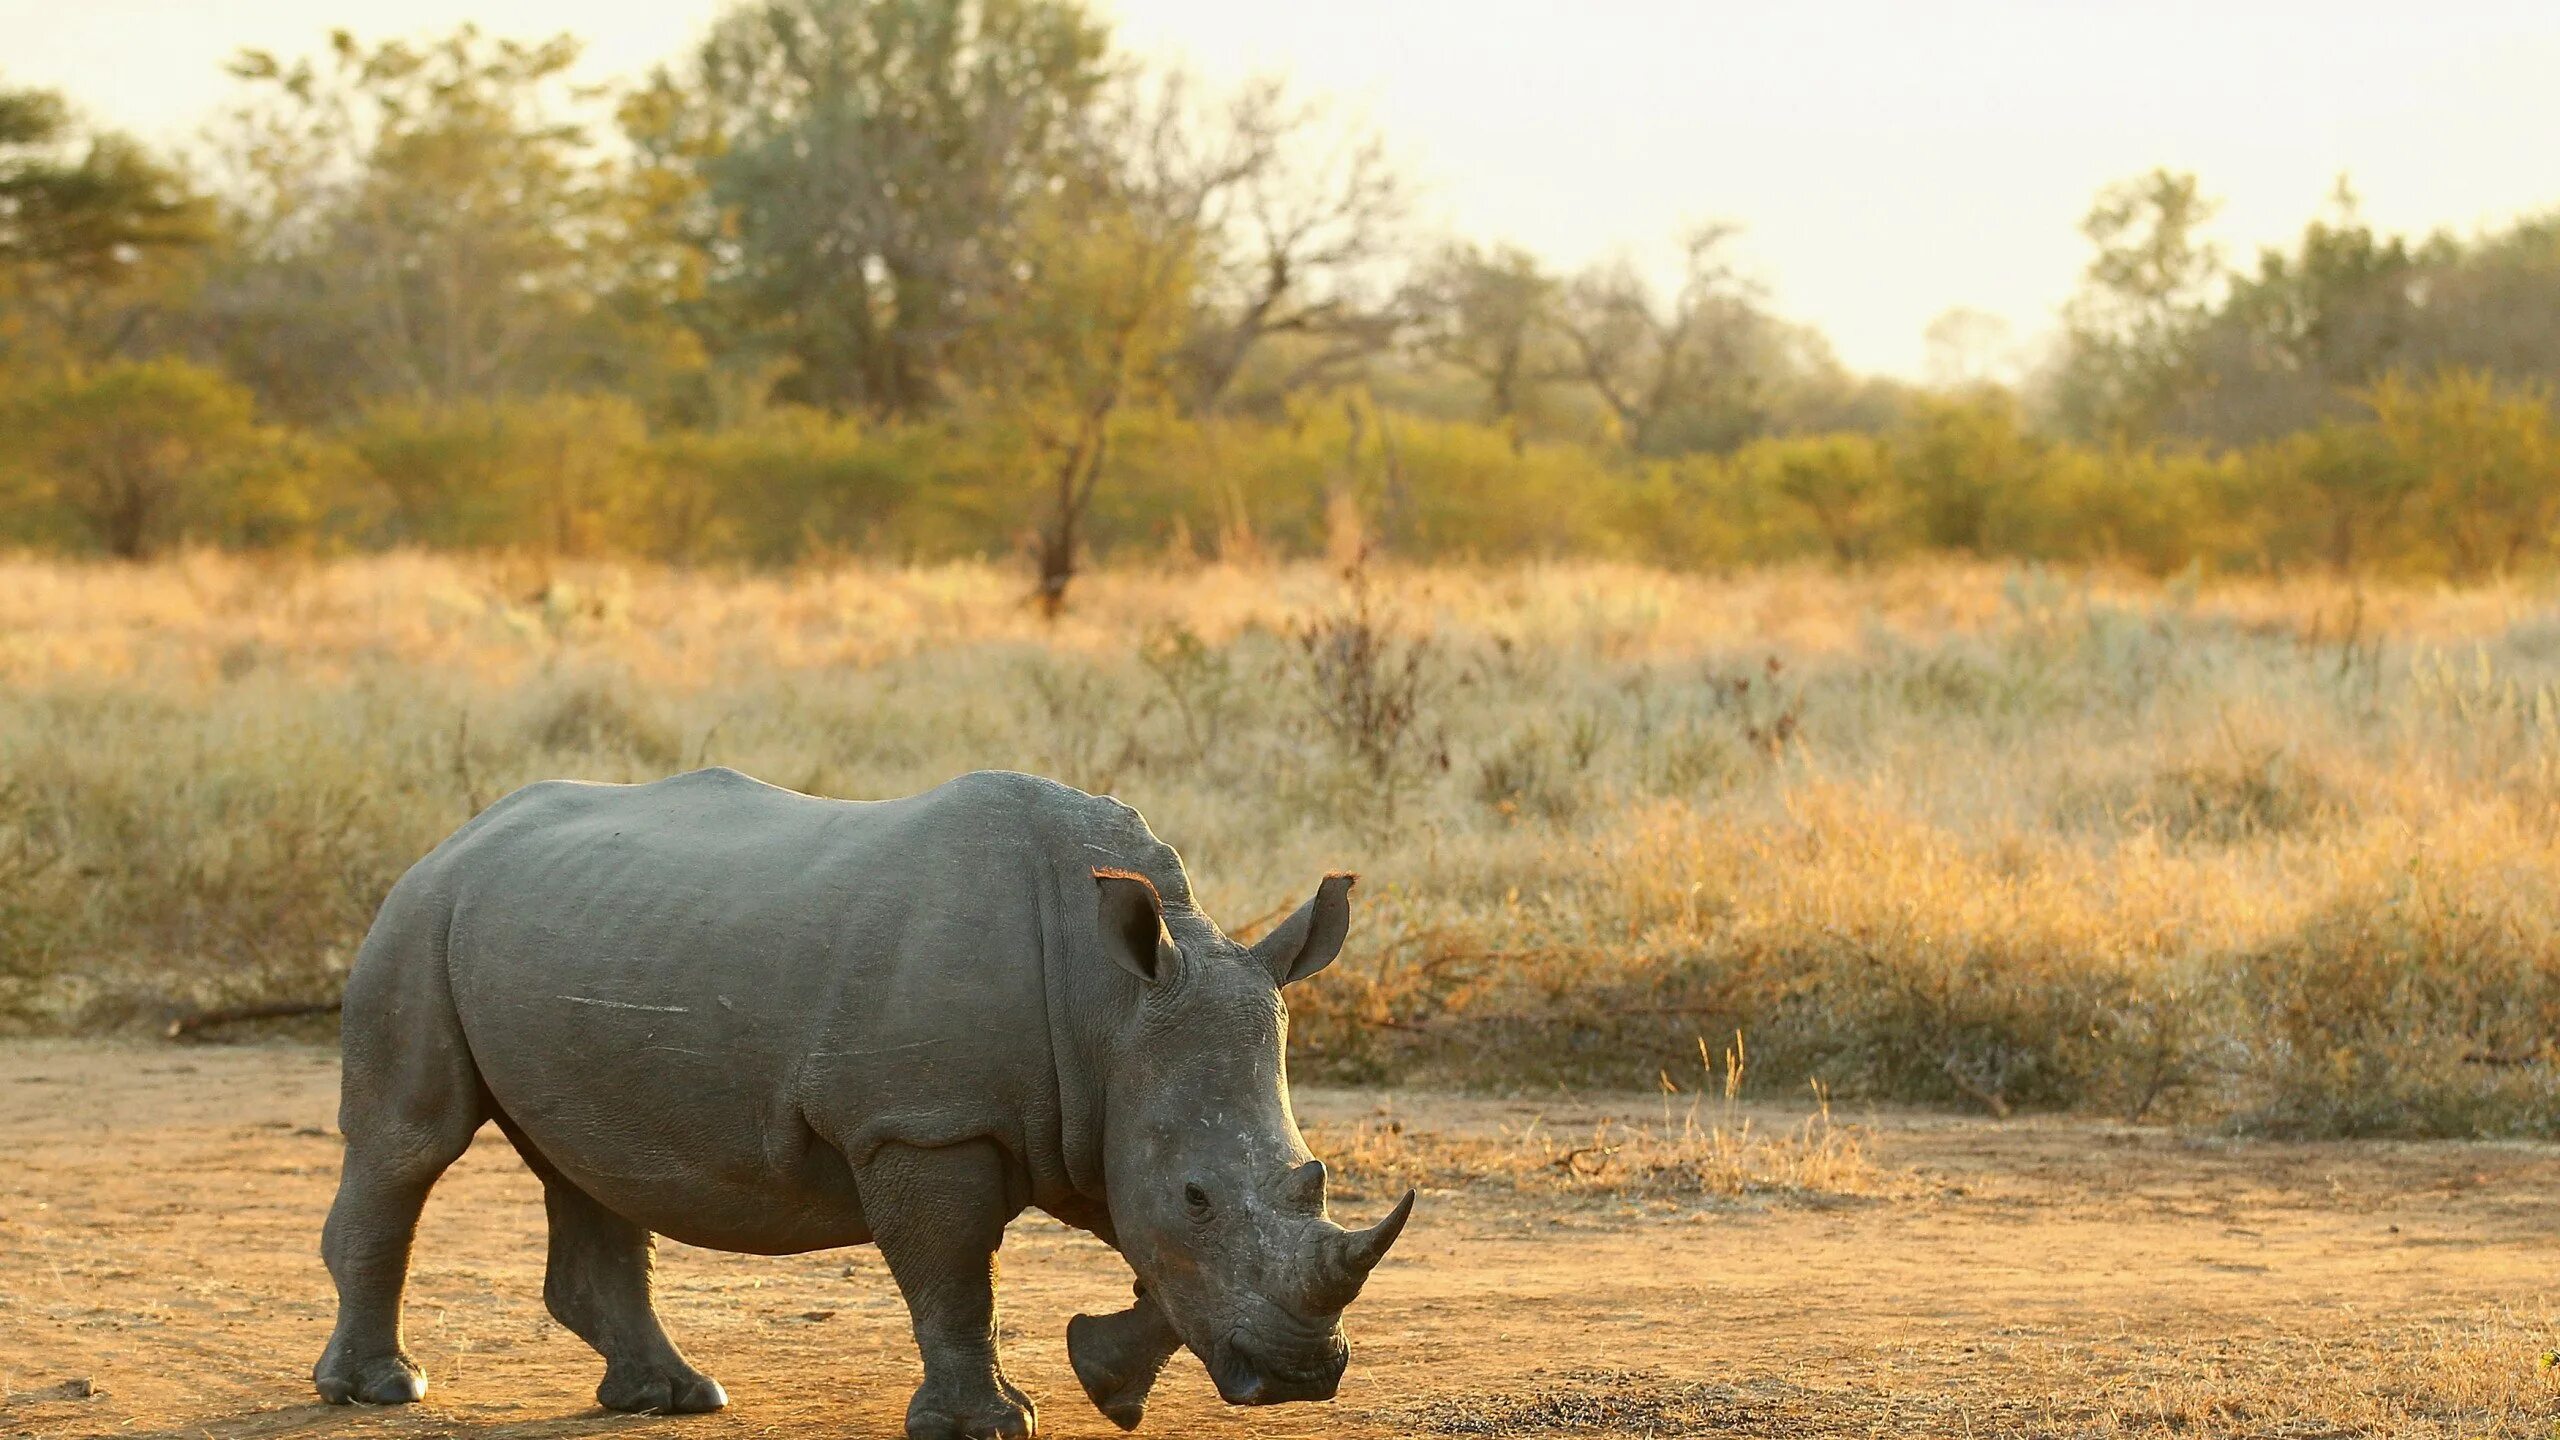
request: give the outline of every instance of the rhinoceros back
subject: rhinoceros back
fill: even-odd
[[[888,1141],[930,1146],[988,1137],[1015,1157],[1033,1194],[1067,1185],[1048,968],[1076,961],[1060,937],[1061,875],[1102,862],[1163,870],[1171,856],[1125,808],[1033,777],[979,773],[903,800],[859,803],[816,799],[712,769],[636,787],[545,782],[505,798],[420,865],[451,907],[443,961],[471,1055],[500,1112],[543,1159],[604,1204],[653,1230],[706,1246],[782,1252],[858,1242],[869,1236],[847,1166]]]

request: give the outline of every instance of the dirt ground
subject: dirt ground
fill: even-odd
[[[1337,1403],[1229,1412],[1187,1357],[1166,1373],[1142,1434],[1239,1437],[1441,1435],[2552,1435],[2560,1390],[2537,1357],[2560,1340],[2551,1287],[2560,1251],[2560,1148],[2521,1145],[2239,1144],[2094,1123],[1885,1115],[1857,1118],[1889,1183],[1872,1195],[1654,1205],[1532,1195],[1492,1182],[1428,1194],[1409,1234],[1349,1317],[1354,1362]],[[895,1436],[918,1370],[897,1295],[869,1249],[772,1260],[662,1247],[662,1306],[677,1337],[734,1398],[725,1414],[677,1419],[617,1417],[592,1406],[600,1364],[542,1310],[543,1221],[538,1187],[493,1131],[449,1174],[426,1213],[409,1304],[410,1343],[435,1387],[425,1404],[387,1412],[320,1407],[304,1379],[331,1323],[331,1291],[314,1249],[336,1171],[334,1055],[318,1047],[0,1044],[0,1436],[576,1436],[653,1432],[699,1440],[771,1435]],[[1126,1270],[1094,1241],[1026,1217],[1002,1254],[1009,1372],[1039,1401],[1046,1436],[1116,1435],[1083,1401],[1064,1360],[1065,1318],[1122,1304]],[[1525,1123],[1581,1127],[1644,1100],[1501,1101],[1317,1090],[1298,1097],[1312,1131],[1392,1115],[1410,1131],[1493,1134]]]

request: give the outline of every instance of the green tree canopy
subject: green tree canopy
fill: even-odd
[[[2084,270],[2082,286],[2065,311],[2064,349],[2054,385],[2054,407],[2063,426],[2083,439],[2119,441],[2150,434],[2192,381],[2195,337],[2209,317],[2225,272],[2220,251],[2200,235],[2219,205],[2204,196],[2196,176],[2159,169],[2103,190],[2080,227],[2097,251]]]
[[[180,278],[173,269],[209,238],[211,211],[185,175],[126,136],[83,128],[60,96],[48,91],[0,89],[0,323],[0,355],[99,358],[133,346],[150,317],[174,300]]]
[[[663,69],[622,107],[624,128],[656,175],[657,230],[696,277],[688,315],[720,356],[771,354],[787,362],[778,396],[840,411],[916,416],[942,398],[951,351],[1008,281],[1032,207],[1069,173],[1076,129],[1110,75],[1105,25],[1069,0],[760,0],[733,8],[682,69]]]
[[[189,532],[216,528],[262,456],[267,438],[254,423],[252,400],[245,390],[214,372],[176,359],[115,363],[42,382],[19,395],[6,413],[6,458],[30,480],[36,503],[59,508],[96,546],[119,558],[140,558]]]
[[[286,413],[309,419],[350,412],[374,397],[444,404],[543,389],[578,368],[578,330],[616,266],[614,190],[582,127],[565,116],[591,98],[568,79],[580,46],[565,35],[537,44],[485,37],[468,25],[435,42],[364,44],[344,31],[332,35],[327,56],[286,61],[259,51],[244,52],[231,67],[247,93],[226,129],[230,246],[212,321],[214,345],[230,368]]]

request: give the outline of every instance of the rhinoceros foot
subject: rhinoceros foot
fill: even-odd
[[[423,1398],[428,1390],[427,1378],[404,1354],[379,1355],[358,1361],[332,1351],[323,1357],[313,1374],[314,1387],[326,1403],[388,1405],[412,1403]]]
[[[1159,1373],[1181,1343],[1153,1302],[1143,1299],[1126,1311],[1107,1316],[1075,1315],[1069,1322],[1067,1339],[1070,1362],[1089,1399],[1106,1418],[1125,1432],[1136,1429],[1143,1419],[1146,1399]]]
[[[723,1388],[713,1379],[682,1365],[632,1363],[610,1364],[597,1392],[598,1403],[608,1409],[629,1413],[656,1414],[708,1413],[724,1408],[729,1401]]]
[[[998,1379],[999,1394],[975,1400],[941,1393],[931,1381],[917,1391],[910,1406],[905,1425],[906,1440],[1031,1440],[1037,1431],[1036,1412],[1030,1398],[1006,1380]]]

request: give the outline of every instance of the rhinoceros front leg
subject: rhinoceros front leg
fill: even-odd
[[[1131,1308],[1108,1316],[1077,1315],[1068,1322],[1067,1342],[1071,1365],[1090,1400],[1103,1415],[1124,1431],[1135,1430],[1143,1419],[1145,1403],[1155,1379],[1182,1343],[1171,1325],[1141,1285]]]
[[[907,1411],[908,1440],[1025,1440],[1036,1432],[1035,1409],[1028,1397],[1003,1377],[997,1352],[994,1297],[995,1255],[1012,1212],[1006,1207],[1006,1165],[1000,1149],[984,1141],[931,1149],[888,1144],[856,1172],[856,1189],[876,1241],[906,1301],[926,1374]]]

